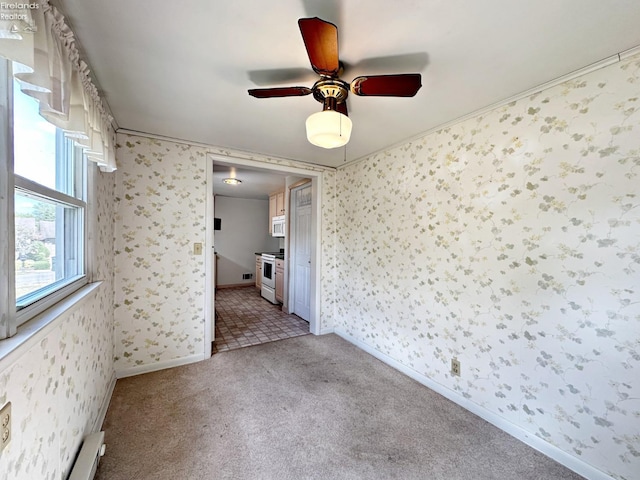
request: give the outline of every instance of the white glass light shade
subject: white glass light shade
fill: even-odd
[[[348,117],[338,112],[329,110],[315,113],[309,116],[306,122],[306,127],[307,137],[310,143],[317,146],[328,149],[335,148],[345,145],[349,141],[352,128],[352,122]]]

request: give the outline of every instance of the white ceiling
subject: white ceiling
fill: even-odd
[[[252,168],[240,167],[232,164],[215,161],[213,168],[213,191],[214,195],[252,199],[267,199],[269,194],[280,191],[285,189],[286,174],[281,174],[268,170],[263,170]],[[243,182],[237,185],[231,185],[223,183],[224,178],[235,178]]]
[[[362,157],[408,139],[477,110],[640,44],[640,0],[351,0],[280,0],[272,3],[262,0],[185,0],[178,2],[143,0],[54,0],[69,22],[120,128],[331,166]],[[312,86],[317,77],[312,73],[296,20],[314,15],[338,25],[340,56],[346,67],[342,79],[349,81],[362,74],[421,73],[423,86],[414,98],[362,97],[349,96],[348,106],[353,125],[352,139],[345,149],[323,150],[306,142],[305,119],[322,108],[311,96],[263,99],[250,98],[246,90],[271,86]],[[276,80],[272,69],[290,69],[289,74],[301,74],[294,79]]]

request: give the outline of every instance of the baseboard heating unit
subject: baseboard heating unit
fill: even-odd
[[[104,439],[104,432],[97,432],[86,437],[79,453],[68,480],[93,480],[99,463],[100,457],[104,455],[105,450]]]

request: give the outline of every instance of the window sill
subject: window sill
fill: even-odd
[[[18,328],[17,334],[7,339],[0,340],[0,371],[16,361],[33,346],[39,342],[55,328],[57,323],[55,320],[68,313],[79,305],[87,298],[98,289],[102,282],[93,282],[82,287],[35,317]]]

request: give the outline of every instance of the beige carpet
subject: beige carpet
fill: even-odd
[[[206,362],[118,380],[105,423],[107,450],[98,471],[99,480],[269,479],[416,479],[479,480],[578,479],[582,478],[458,406],[384,364],[335,335],[304,336],[217,354]]]

